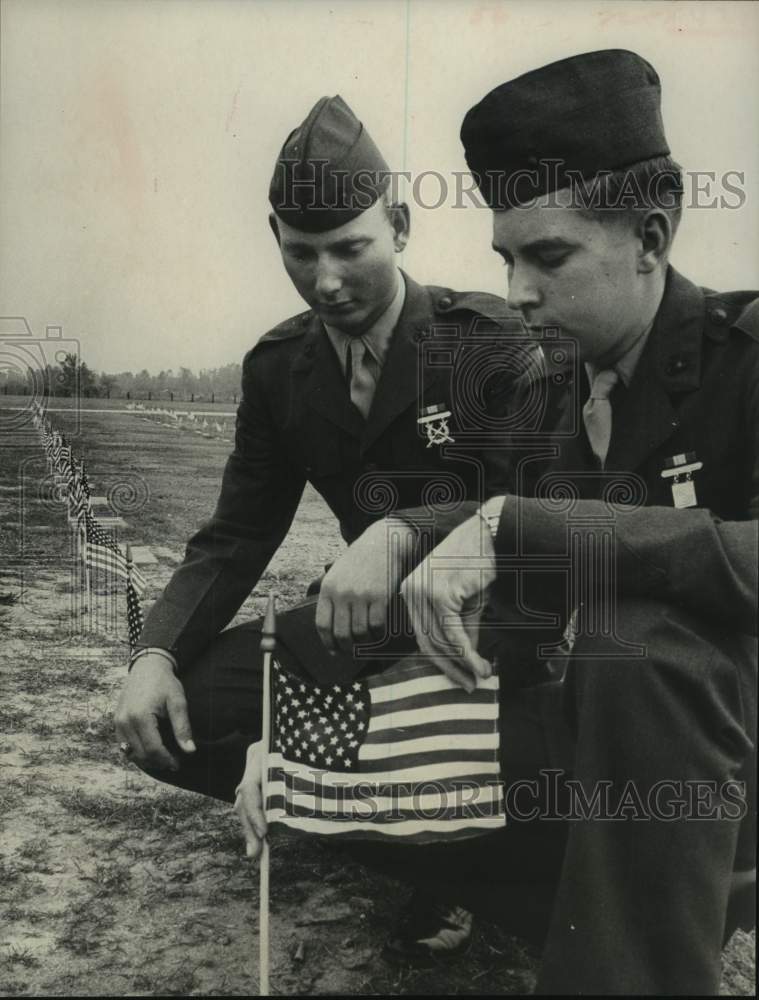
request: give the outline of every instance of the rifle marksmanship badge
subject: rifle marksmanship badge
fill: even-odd
[[[679,454],[665,460],[665,467],[660,474],[663,479],[672,479],[671,488],[674,508],[687,508],[697,506],[698,503],[693,475],[703,467],[703,463],[696,460],[695,452]]]
[[[452,443],[456,440],[451,436],[448,421],[451,416],[451,411],[446,408],[445,404],[433,404],[422,409],[417,422],[425,431],[427,438],[427,447],[448,443]]]

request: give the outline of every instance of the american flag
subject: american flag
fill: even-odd
[[[116,541],[113,533],[105,530],[87,507],[80,522],[83,526],[84,546],[84,557],[90,568],[101,569],[126,579],[130,577],[138,594],[143,595],[147,588],[147,582],[143,574],[127,560],[125,553]]]
[[[73,483],[70,487],[68,495],[69,511],[69,518],[73,521],[79,521],[79,519],[84,517],[86,512],[90,511],[90,501],[82,486],[81,480],[75,475]]]
[[[144,623],[139,596],[133,582],[131,573],[127,574],[126,595],[127,621],[128,639],[130,647],[133,650],[137,643]]]
[[[266,819],[301,831],[355,838],[418,843],[471,837],[506,825],[499,761],[498,678],[496,673],[469,695],[434,667],[411,657],[378,674],[340,685],[320,686],[298,679],[274,662],[272,666],[272,732],[266,792]]]
[[[89,483],[85,468],[84,461],[81,461],[79,465],[79,481],[84,492],[87,498],[90,498],[91,492]]]

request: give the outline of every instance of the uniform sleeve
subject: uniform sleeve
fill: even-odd
[[[269,359],[263,354],[249,352],[243,363],[242,396],[237,415],[235,447],[226,464],[216,509],[210,520],[188,541],[184,560],[147,616],[139,644],[171,649],[178,658],[180,673],[230,621],[255,585],[290,527],[305,485],[305,477],[289,466],[264,393]]]
[[[722,522],[705,509],[680,510],[664,507],[642,507],[620,512],[614,522],[613,536],[616,559],[614,582],[619,597],[648,596],[747,634],[757,635],[757,550],[759,539],[756,520]],[[566,515],[548,509],[537,499],[506,497],[495,544],[497,557],[509,557],[519,552],[531,558],[546,560],[542,573],[544,598],[553,590],[566,589],[566,582],[559,583],[558,577],[567,561],[570,550]],[[609,513],[605,502],[585,499],[574,511],[572,559],[574,563],[597,547],[601,534],[608,531]]]

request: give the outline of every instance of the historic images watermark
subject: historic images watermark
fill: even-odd
[[[327,159],[309,159],[305,161],[282,160],[276,168],[283,171],[297,167],[297,176],[282,187],[285,194],[275,210],[287,211],[297,207],[362,211],[374,205],[377,190],[382,189],[390,203],[406,201],[423,210],[480,208],[486,209],[531,208],[535,198],[525,200],[516,194],[526,189],[551,192],[542,203],[548,207],[593,210],[624,210],[653,204],[674,208],[740,210],[748,199],[745,170],[718,171],[702,169],[677,170],[678,183],[673,186],[671,169],[657,172],[643,182],[634,170],[625,171],[625,177],[610,190],[603,182],[612,172],[602,171],[589,180],[576,170],[566,168],[562,159],[539,159],[529,168],[513,171],[486,171],[476,179],[469,171],[443,172],[430,168],[420,172],[364,169],[352,172],[331,168]],[[480,184],[499,193],[497,202],[491,205],[481,194]]]
[[[344,819],[371,822],[381,813],[385,823],[405,821],[411,818],[428,821],[450,817],[473,819],[493,816],[494,802],[503,794],[503,812],[506,822],[522,823],[540,820],[568,822],[613,822],[742,821],[748,810],[746,783],[735,779],[724,780],[664,778],[644,786],[632,779],[624,781],[599,780],[590,784],[568,777],[558,768],[538,771],[535,777],[512,782],[490,779],[479,781],[430,779],[422,781],[381,785],[366,779],[340,781],[331,771],[328,779],[330,810]],[[322,800],[320,792],[324,784],[324,772],[314,769],[310,773],[313,783],[301,796],[295,786],[288,791],[290,805],[298,809],[299,815],[315,817],[320,814],[313,802]]]

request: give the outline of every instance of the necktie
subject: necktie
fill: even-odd
[[[366,420],[370,410],[375,388],[375,379],[370,368],[370,357],[367,352],[366,346],[361,337],[354,337],[348,345],[346,360],[346,377],[349,381],[350,395],[352,401]]]
[[[594,453],[603,468],[608,452],[612,429],[612,411],[609,397],[619,378],[618,372],[612,370],[598,372],[593,381],[590,396],[583,409],[583,418],[589,442]]]

